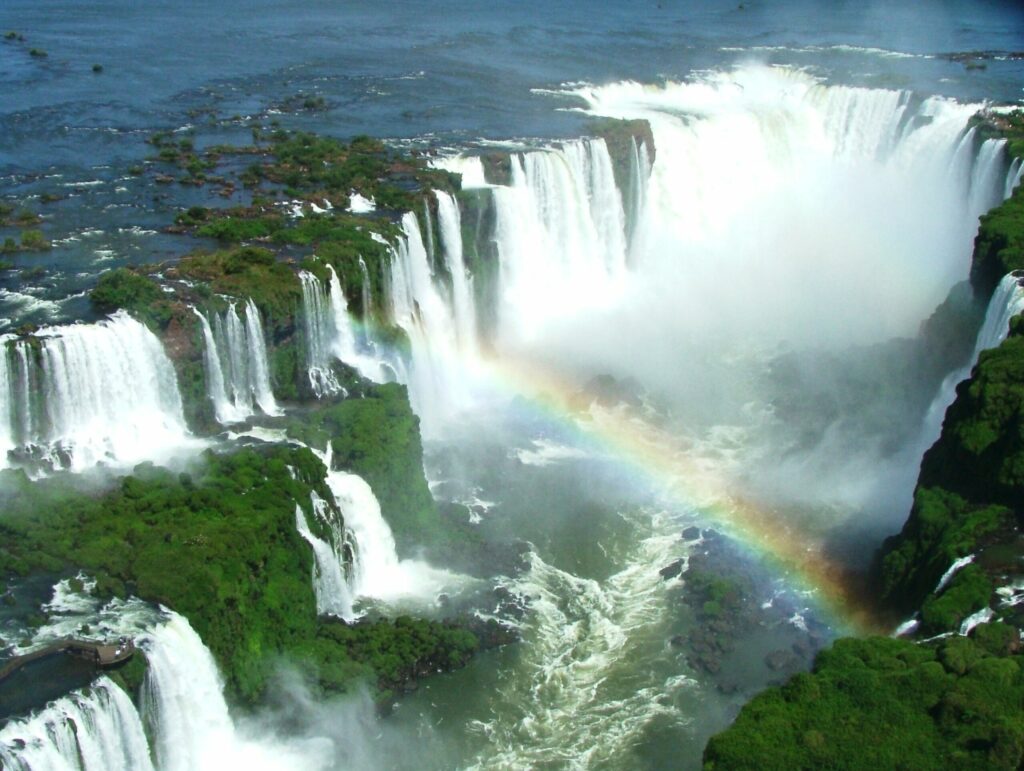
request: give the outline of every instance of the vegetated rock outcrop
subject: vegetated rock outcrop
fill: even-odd
[[[941,437],[923,458],[912,511],[902,531],[885,542],[877,557],[873,577],[881,605],[896,618],[915,616],[918,640],[877,637],[840,640],[818,655],[811,673],[797,675],[784,686],[765,691],[744,707],[733,726],[709,740],[703,760],[707,769],[780,768],[1019,768],[1024,762],[1024,658],[1021,641],[1024,628],[1024,462],[1024,321],[1018,316],[1003,344],[982,354],[969,379],[961,383],[944,420]],[[1010,199],[982,218],[972,263],[971,282],[979,297],[988,298],[1005,273],[1024,267],[1024,193],[1018,188]]]

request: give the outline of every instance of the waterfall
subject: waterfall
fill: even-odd
[[[213,404],[216,418],[222,424],[241,422],[256,412],[257,405],[264,414],[274,416],[282,414],[271,390],[265,338],[259,312],[250,298],[244,308],[245,321],[239,316],[234,302],[221,314],[213,314],[213,325],[203,313],[194,309],[199,318],[204,338],[204,368],[206,376],[208,396]]]
[[[330,364],[335,358],[354,368],[364,377],[377,382],[386,382],[391,379],[388,374],[395,369],[386,357],[379,353],[376,342],[366,333],[361,341],[356,332],[356,323],[352,316],[339,278],[333,266],[327,265],[330,276],[327,287],[314,275],[305,271],[300,272],[303,295],[303,320],[306,339],[307,372],[315,394],[319,397],[344,391]],[[364,273],[364,281],[369,279],[365,272],[365,264],[360,260]]]
[[[1002,202],[1007,184],[1005,153],[1006,139],[988,139],[982,143],[972,167],[969,188],[969,211],[978,217]]]
[[[1024,310],[1024,277],[1015,272],[1004,276],[990,299],[983,325],[977,336],[972,362],[964,375],[968,374],[982,351],[998,346],[1007,336],[1011,319]]]
[[[228,397],[219,350],[213,332],[207,319],[201,312],[193,308],[200,321],[204,339],[204,367],[206,376],[208,396],[213,403],[216,420],[222,424],[229,424],[239,422],[245,419],[251,412],[246,410],[243,405],[238,405]]]
[[[130,698],[117,686],[106,677],[101,677],[85,692],[76,692],[52,702],[39,712],[28,718],[11,721],[0,732],[0,765],[11,771],[153,771],[148,745],[141,720]]]
[[[329,300],[319,280],[310,273],[303,271],[298,274],[302,285],[303,299],[303,319],[305,335],[307,371],[311,386],[318,397],[339,392],[343,390],[331,367],[331,346],[335,325]]]
[[[635,260],[643,253],[646,247],[644,236],[644,218],[647,208],[647,191],[651,169],[650,155],[646,146],[642,141],[638,142],[635,138],[631,138],[629,214],[627,218],[627,224],[630,265],[635,264]]]
[[[249,732],[233,721],[223,694],[223,683],[213,657],[186,619],[169,611],[166,621],[150,630],[141,640],[149,665],[143,692],[143,716],[153,735],[156,766],[161,771],[217,771],[228,766],[263,769],[316,769],[328,767],[332,749],[327,741],[295,743],[266,733],[266,727]]]
[[[919,444],[921,453],[937,440],[941,432],[942,422],[947,409],[955,399],[957,385],[969,376],[982,351],[998,346],[1007,336],[1011,319],[1024,310],[1024,289],[1021,285],[1022,278],[1011,273],[1004,276],[990,299],[983,324],[978,333],[972,355],[969,361],[946,376],[943,381],[926,414]]]
[[[513,155],[511,159],[511,185],[492,187],[496,214],[495,234],[500,262],[499,330],[512,342],[529,342],[536,339],[549,321],[605,306],[620,296],[627,262],[626,222],[621,196],[616,186],[606,143],[601,139],[583,139],[555,148]]]
[[[534,226],[528,215],[510,216],[510,189],[498,190],[504,333],[525,326],[530,340],[549,339],[564,327],[555,316],[536,323],[535,304],[588,305],[610,319],[601,332],[643,328],[646,321],[664,337],[703,339],[721,353],[728,346],[749,345],[753,308],[760,342],[796,345],[867,343],[912,334],[955,282],[965,277],[979,211],[991,202],[1005,158],[998,141],[977,147],[967,123],[979,106],[939,98],[919,99],[904,91],[825,85],[803,72],[762,66],[747,66],[657,88],[627,82],[568,91],[587,102],[592,115],[649,121],[658,153],[646,188],[643,245],[630,254],[633,269],[616,307],[614,291],[599,300],[593,286],[569,281],[538,302],[544,280],[566,256],[550,252],[572,250],[572,217],[547,239],[536,238],[532,249],[512,247]],[[533,261],[532,280],[516,284],[516,274]],[[540,188],[533,188],[534,207],[551,199]],[[523,164],[513,164],[513,190],[520,184]],[[639,341],[630,339],[614,351],[629,354]],[[885,308],[884,313],[863,314],[864,307]],[[686,323],[674,337],[671,327]]]
[[[424,244],[415,215],[407,212],[402,219],[403,236],[394,248],[390,270],[388,299],[393,322],[407,334],[411,345],[411,361],[408,376],[411,401],[422,422],[425,433],[434,433],[457,409],[468,404],[468,379],[472,373],[470,361],[460,360],[456,314],[433,276]]]
[[[464,263],[460,215],[458,205],[454,197],[441,191],[434,191],[437,199],[440,237],[446,268],[451,278],[452,296],[452,313],[455,323],[458,349],[465,356],[475,356],[478,344],[473,280]]]
[[[973,554],[956,559],[940,578],[933,592],[934,595],[938,595],[949,583],[952,579],[961,569],[975,560],[975,555]]]
[[[364,259],[360,256],[358,260],[362,277],[361,293],[362,307],[362,312],[364,320],[368,320],[372,318],[372,299],[371,282],[368,269]]]
[[[1020,184],[1024,170],[1024,162],[1019,158],[1014,158],[1006,177],[1004,192],[1004,197],[1009,198],[1012,194],[1015,188]]]
[[[333,615],[348,621],[354,620],[353,599],[344,571],[344,556],[343,552],[344,534],[335,513],[328,503],[314,493],[313,506],[319,520],[327,526],[331,533],[332,544],[311,533],[304,511],[296,504],[296,526],[301,536],[310,544],[314,554],[313,583],[318,615]]]
[[[9,451],[15,447],[15,434],[16,428],[13,423],[14,413],[15,396],[12,390],[15,384],[12,380],[12,372],[8,362],[9,352],[7,342],[13,338],[9,336],[0,336],[0,467],[2,467]]]
[[[346,531],[346,541],[352,545],[353,554],[350,583],[353,595],[391,602],[408,598],[417,598],[432,601],[446,588],[456,585],[461,577],[443,570],[439,570],[420,560],[400,560],[397,555],[396,545],[392,531],[382,514],[379,502],[368,483],[357,475],[332,469],[330,455],[322,456],[328,469],[327,482],[338,506],[343,513]]]
[[[261,410],[268,415],[278,415],[282,414],[276,403],[271,388],[265,338],[258,310],[251,298],[246,301],[246,332],[250,366],[251,387],[252,393]]]
[[[312,505],[318,520],[330,534],[327,541],[313,534],[301,506],[296,506],[296,528],[313,549],[315,561],[313,583],[319,613],[334,615],[351,622],[358,615],[352,608],[356,599],[363,598],[393,602],[405,600],[433,601],[445,588],[458,585],[464,577],[434,568],[421,560],[399,560],[392,531],[382,514],[378,500],[367,482],[357,475],[332,468],[333,447],[329,443],[325,452],[310,448],[325,466],[327,483],[334,501],[325,500],[316,493],[312,493]]]
[[[146,327],[122,311],[97,324],[77,324],[44,328],[28,339],[6,339],[0,357],[0,445],[7,451],[24,452],[54,468],[84,469],[102,461],[124,465],[157,458],[188,442],[175,372],[158,339]],[[10,452],[4,452],[0,466],[11,465]]]

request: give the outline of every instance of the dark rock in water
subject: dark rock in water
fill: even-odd
[[[682,531],[682,538],[685,540],[690,541],[699,540],[701,533],[700,528],[696,526],[689,526]]]
[[[736,693],[740,690],[738,685],[735,681],[727,680],[728,681],[723,681],[718,684],[717,689],[722,695],[731,695]]]
[[[684,562],[682,559],[678,559],[667,566],[659,570],[659,574],[665,581],[676,577],[682,573]]]
[[[681,635],[674,635],[670,640],[670,645],[673,647],[683,647],[686,643],[686,638]]]

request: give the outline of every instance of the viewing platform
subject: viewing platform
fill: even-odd
[[[134,655],[136,648],[134,641],[128,637],[123,637],[112,643],[68,638],[59,640],[38,650],[13,658],[0,667],[0,682],[34,661],[60,654],[66,654],[82,658],[101,668],[112,667],[128,660]]]

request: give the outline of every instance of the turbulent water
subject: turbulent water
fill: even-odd
[[[118,627],[116,609],[88,610],[98,631],[138,634],[151,665],[139,708],[106,678],[0,730],[0,760],[24,769],[360,768],[697,768],[704,740],[767,678],[763,656],[779,643],[758,638],[733,658],[735,693],[717,686],[668,641],[691,630],[693,619],[658,570],[701,547],[679,539],[680,525],[734,512],[732,494],[763,491],[762,478],[787,489],[763,508],[790,518],[814,545],[840,523],[865,519],[865,502],[883,477],[888,531],[902,521],[916,468],[967,365],[926,395],[902,432],[877,430],[870,406],[839,401],[829,368],[897,337],[911,337],[967,270],[977,217],[1020,183],[1001,140],[981,141],[967,121],[986,99],[1019,100],[1024,64],[998,53],[1024,48],[1024,11],[936,2],[925,12],[857,4],[818,16],[812,4],[712,3],[700,8],[528,3],[483,10],[469,3],[397,4],[392,15],[314,0],[298,12],[262,1],[189,10],[66,3],[68,13],[10,0],[0,18],[51,54],[33,59],[14,44],[1,44],[0,196],[43,210],[53,252],[13,257],[15,269],[0,273],[0,463],[36,471],[158,460],[188,442],[175,375],[155,336],[123,314],[91,324],[66,323],[91,313],[83,292],[105,268],[174,258],[183,248],[161,230],[181,207],[212,204],[203,190],[158,197],[127,169],[152,151],[143,142],[155,129],[197,130],[203,143],[249,141],[248,117],[337,134],[371,133],[437,151],[436,164],[461,174],[466,197],[437,193],[423,220],[409,213],[400,221],[378,313],[401,327],[411,344],[408,359],[386,349],[352,316],[345,293],[371,308],[371,278],[364,263],[361,287],[302,272],[301,341],[310,391],[325,398],[345,392],[345,364],[372,380],[405,382],[426,437],[432,489],[491,541],[523,543],[527,557],[520,573],[499,578],[500,595],[520,598],[520,644],[479,656],[464,671],[425,680],[388,721],[376,721],[364,700],[345,706],[323,704],[284,677],[276,692],[288,705],[251,719],[231,715],[211,656],[184,618],[150,608]],[[318,610],[350,620],[369,612],[437,611],[439,595],[479,587],[464,577],[397,554],[393,534],[365,480],[333,468],[326,457],[332,497],[296,511],[296,526],[314,552]],[[207,394],[218,422],[229,425],[282,413],[271,384],[263,320],[251,302],[200,315]],[[636,448],[652,423],[673,437],[697,470],[717,482],[709,499],[696,501],[689,481]],[[835,358],[805,366],[793,391],[807,406],[789,435],[777,396],[764,385],[780,359],[825,351]],[[973,356],[1003,338],[1022,293],[1012,280],[994,296]],[[565,409],[596,375],[614,375],[622,386],[601,409],[626,412],[604,423],[596,409]],[[653,143],[632,139],[614,152],[589,121],[638,117],[650,122]],[[289,113],[284,106],[297,90],[325,97],[323,112]],[[489,180],[482,157],[497,148],[512,153],[507,178]],[[853,369],[883,396],[920,384]],[[40,636],[77,630],[83,618],[52,610]],[[797,591],[791,628],[813,616],[818,598]],[[944,56],[957,51],[995,51],[981,71]],[[199,126],[208,109],[246,118]],[[33,335],[12,332],[27,322],[44,325]]]

